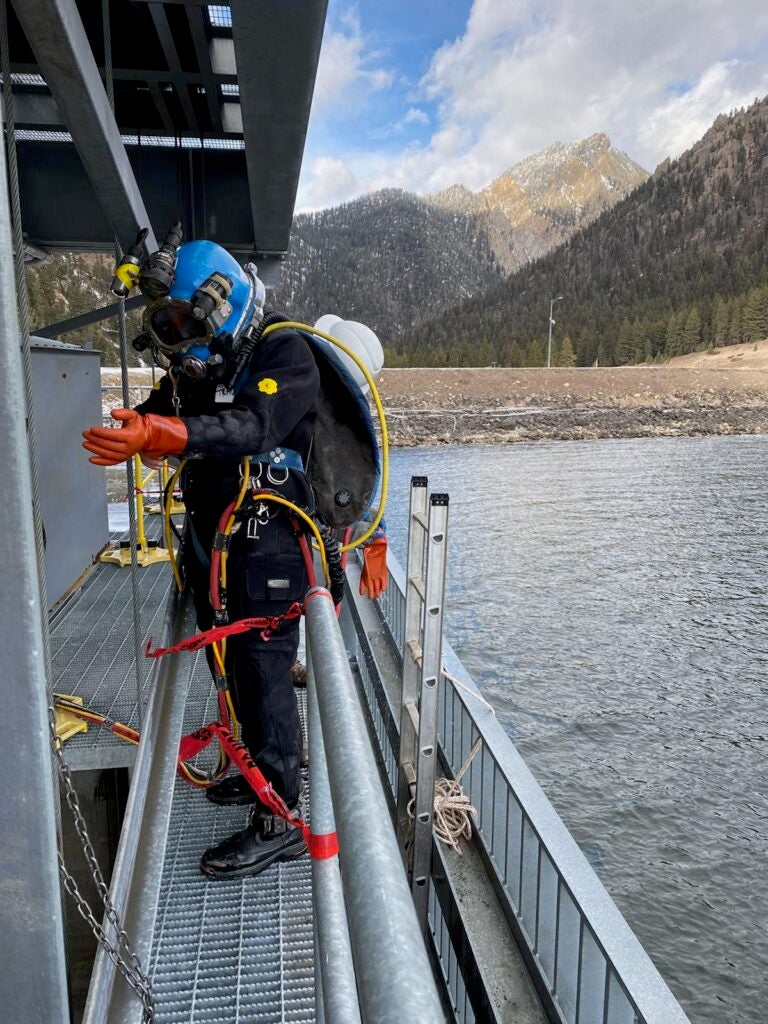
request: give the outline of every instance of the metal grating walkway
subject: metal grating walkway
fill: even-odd
[[[201,852],[246,825],[247,809],[215,807],[204,794],[176,776],[166,847],[157,854],[163,858],[163,873],[150,962],[159,1024],[314,1024],[314,952],[310,857],[274,864],[260,876],[226,882],[208,880],[198,871]],[[130,570],[97,563],[81,587],[54,616],[51,623],[51,645],[56,691],[82,696],[88,706],[130,725],[137,726],[136,692]],[[108,730],[96,726],[66,742],[66,759],[73,769],[132,766],[136,748],[114,737]],[[142,633],[158,642],[163,634],[172,579],[167,563],[139,570]],[[183,656],[192,678],[184,717],[184,733],[217,718],[216,700],[203,652]],[[146,663],[142,700],[147,700],[152,664]],[[305,723],[305,691],[298,691],[301,716]],[[198,760],[214,757],[206,750]]]
[[[225,881],[211,881],[199,872],[199,859],[203,850],[246,825],[247,809],[216,807],[200,792],[177,776],[165,852],[161,890],[154,935],[151,970],[157,1007],[157,1024],[312,1024],[314,1020],[314,963],[311,869],[309,856],[273,865],[258,877]],[[197,654],[183,728],[186,733],[216,717],[210,677],[203,655]],[[300,707],[304,721],[305,693],[298,690]]]
[[[96,564],[81,588],[53,617],[50,630],[52,662],[56,691],[82,697],[86,705],[127,725],[138,726],[130,570],[106,564]],[[120,740],[104,728],[93,726],[66,743],[67,761],[73,769],[131,766],[134,760],[135,747]],[[172,582],[168,564],[160,564],[138,570],[143,642],[152,636],[157,643],[163,633],[167,600]],[[148,661],[144,667],[142,703],[147,700],[152,664]]]

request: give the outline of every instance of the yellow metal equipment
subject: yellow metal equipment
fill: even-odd
[[[183,515],[187,512],[183,502],[171,496],[170,509],[170,515]],[[170,469],[168,461],[164,460],[161,469],[162,493],[164,496],[170,477]],[[162,500],[146,507],[147,514],[164,514],[165,510]]]
[[[61,744],[78,733],[89,731],[87,723],[70,712],[65,710],[54,703],[56,737]],[[62,697],[72,703],[83,706],[83,698],[71,695],[54,694],[54,698]]]
[[[144,490],[158,471],[152,469],[146,477],[142,477],[142,465],[139,455],[134,455],[134,477],[137,482],[136,491],[134,496],[136,513],[137,533],[137,561],[139,566],[144,567],[162,562],[170,561],[171,557],[167,548],[161,546],[160,542],[147,540],[144,524]],[[119,546],[108,549],[100,555],[99,561],[123,567],[131,566],[130,542],[121,542]],[[129,495],[129,502],[133,498]]]

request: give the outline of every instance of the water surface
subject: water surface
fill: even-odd
[[[405,560],[405,514],[411,474],[429,475],[430,489],[450,492],[447,635],[694,1024],[764,1024],[768,1019],[768,786],[765,761],[768,750],[768,522],[768,437],[630,440],[401,450],[393,452],[389,526],[394,551]]]

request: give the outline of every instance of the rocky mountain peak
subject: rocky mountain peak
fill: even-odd
[[[643,182],[649,175],[626,154],[614,148],[607,134],[599,132],[571,143],[558,142],[518,162],[477,193],[460,184],[422,198],[429,204],[464,214],[473,213],[485,218],[496,257],[507,272],[511,272],[530,260],[540,257],[569,238],[573,232],[585,226]]]

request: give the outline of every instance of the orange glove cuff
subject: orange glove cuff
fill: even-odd
[[[162,458],[169,455],[179,455],[186,449],[188,441],[188,430],[182,419],[178,417],[169,417],[146,413],[143,417],[147,430],[147,443],[139,450],[150,458]]]

